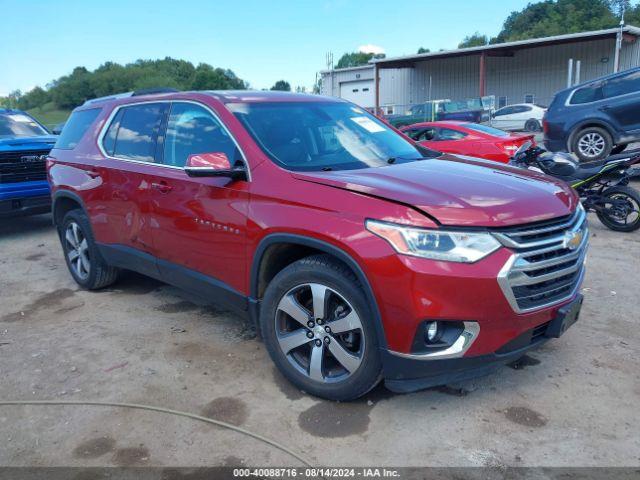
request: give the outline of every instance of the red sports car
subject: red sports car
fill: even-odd
[[[508,163],[509,159],[521,145],[528,141],[535,144],[534,135],[526,134],[509,133],[489,126],[465,122],[443,121],[419,123],[403,127],[399,130],[423,146],[442,152],[460,154]]]

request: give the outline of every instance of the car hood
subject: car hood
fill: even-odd
[[[389,200],[416,208],[443,225],[475,227],[502,227],[546,220],[567,215],[575,210],[578,199],[569,186],[548,176],[496,163],[473,158],[446,154],[437,158],[376,168],[330,172],[297,172],[293,175],[298,179],[330,186]]]
[[[9,151],[24,150],[41,149],[52,148],[59,136],[51,135],[42,135],[42,136],[11,138],[0,138],[0,151]]]

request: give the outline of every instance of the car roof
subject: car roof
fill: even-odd
[[[137,103],[142,101],[183,100],[198,95],[206,95],[214,98],[223,103],[249,103],[272,102],[322,102],[345,103],[345,101],[339,98],[299,93],[276,91],[229,90],[187,91],[161,91],[161,88],[150,91],[120,93],[88,100],[77,109],[90,108],[107,104],[118,103],[116,104]]]
[[[196,92],[199,93],[206,93],[214,96],[225,103],[248,103],[271,102],[342,102],[344,100],[334,97],[301,93],[278,91],[233,90],[213,90],[215,91]]]
[[[446,120],[441,121],[425,122],[419,122],[402,128],[417,127],[449,127],[454,128],[461,127],[463,128],[471,122],[460,121]]]

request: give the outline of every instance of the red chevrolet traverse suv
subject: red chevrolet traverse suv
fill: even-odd
[[[570,187],[543,175],[485,161],[442,154],[421,147],[355,105],[335,98],[272,92],[173,92],[145,91],[88,101],[74,111],[47,162],[53,197],[54,218],[71,275],[80,286],[93,290],[115,282],[121,269],[133,270],[189,290],[246,315],[255,322],[274,363],[291,382],[308,393],[334,400],[355,399],[372,389],[382,378],[392,391],[405,392],[481,375],[553,337],[559,337],[578,317],[588,235],[585,214]]]

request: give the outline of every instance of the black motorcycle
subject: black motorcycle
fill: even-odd
[[[520,147],[510,161],[511,165],[541,172],[565,181],[577,191],[585,210],[595,212],[602,223],[611,230],[629,232],[640,229],[640,194],[633,188],[629,186],[629,169],[632,165],[640,163],[640,151],[623,154],[613,155],[602,161],[586,163],[579,163],[568,154],[548,152],[527,142]]]

